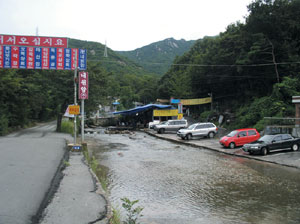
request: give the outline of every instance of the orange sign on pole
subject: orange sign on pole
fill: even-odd
[[[80,114],[80,106],[78,105],[69,105],[69,114],[73,114],[76,115]]]

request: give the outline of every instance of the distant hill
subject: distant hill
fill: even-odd
[[[118,51],[116,52],[128,58],[144,68],[146,71],[162,75],[167,72],[176,56],[182,56],[185,52],[189,51],[192,46],[195,42],[194,40],[188,41],[183,39],[179,40],[175,40],[174,38],[170,38],[157,42],[151,44],[137,49],[132,51]]]
[[[115,74],[131,74],[140,75],[149,74],[149,72],[146,72],[143,67],[134,62],[120,54],[119,54],[108,48],[107,47],[107,51],[108,57],[104,57],[104,52],[105,46],[102,44],[97,42],[85,41],[74,39],[69,39],[68,43],[70,48],[78,48],[87,49],[87,55],[88,61],[100,62],[105,69],[109,72],[111,72]]]

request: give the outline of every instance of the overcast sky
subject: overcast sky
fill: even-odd
[[[208,36],[216,35],[224,31],[228,25],[239,21],[244,22],[244,17],[248,15],[247,6],[253,0],[0,0],[0,34],[31,35],[35,36],[37,27],[39,36],[49,36],[66,37],[99,42],[104,44],[106,40],[108,47],[114,50],[133,50],[157,41],[172,37],[176,39],[196,40]]]

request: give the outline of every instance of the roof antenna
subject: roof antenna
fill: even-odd
[[[105,39],[105,44],[104,53],[104,57],[108,58],[106,57],[108,57],[107,50],[107,44]]]

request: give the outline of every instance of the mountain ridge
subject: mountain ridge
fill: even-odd
[[[185,52],[189,51],[196,41],[197,40],[193,40],[187,41],[183,39],[177,40],[171,37],[172,38],[167,38],[136,49],[131,51],[114,51],[119,54],[124,56],[133,61],[142,67],[147,71],[151,73],[156,73],[162,75],[167,72],[175,58],[178,56],[182,56]]]

